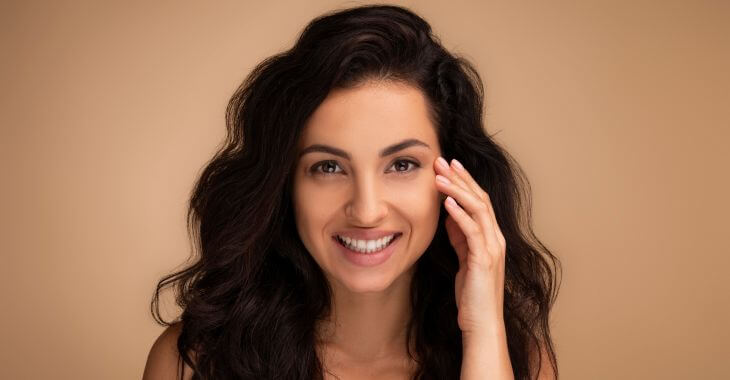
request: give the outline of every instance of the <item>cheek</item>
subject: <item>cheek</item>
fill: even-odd
[[[436,230],[440,212],[440,193],[436,188],[435,183],[431,182],[427,178],[418,183],[396,192],[397,196],[393,201],[403,213],[412,225],[414,237],[416,241],[422,241],[429,244]],[[424,249],[428,244],[420,248]]]
[[[312,250],[318,239],[322,234],[327,222],[332,218],[333,206],[332,202],[327,202],[327,193],[307,184],[296,187],[294,193],[294,211],[297,229],[301,239],[307,248]]]
[[[436,187],[435,182],[435,176],[425,176],[415,181],[403,184],[399,186],[394,186],[394,204],[408,206],[402,208],[408,212],[409,216],[425,218],[429,219],[434,217],[438,218],[440,203],[440,193]]]

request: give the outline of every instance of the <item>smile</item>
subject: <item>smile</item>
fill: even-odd
[[[355,239],[345,236],[336,235],[335,238],[340,244],[349,249],[361,253],[376,253],[386,248],[398,237],[403,233],[396,233],[376,240],[363,240]]]

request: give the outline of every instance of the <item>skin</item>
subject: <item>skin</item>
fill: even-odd
[[[293,181],[293,191],[297,229],[303,243],[325,274],[333,289],[333,314],[320,330],[323,353],[332,371],[347,378],[382,376],[410,371],[412,366],[405,352],[405,327],[410,317],[409,302],[410,283],[413,273],[413,265],[426,249],[435,234],[442,198],[434,184],[436,174],[430,166],[441,153],[435,128],[428,117],[425,99],[420,91],[412,87],[392,82],[368,82],[356,88],[332,91],[309,119],[299,142],[299,151],[314,144],[324,144],[344,150],[350,154],[351,160],[330,153],[318,152],[304,154],[298,161]],[[357,267],[346,261],[330,237],[342,228],[371,228],[403,232],[396,250],[386,263],[370,268]],[[429,146],[412,146],[384,157],[379,156],[380,149],[407,139],[417,139]]]
[[[444,203],[449,215],[445,221],[448,237],[459,259],[459,268],[455,282],[455,294],[458,311],[458,324],[462,331],[463,355],[461,380],[482,379],[515,379],[509,358],[503,313],[504,273],[506,242],[498,227],[489,196],[462,166],[457,160],[452,160],[451,165],[440,157],[435,164],[438,173],[436,181],[440,189],[449,195]]]
[[[306,153],[299,158],[294,176],[293,191],[297,229],[303,243],[325,274],[333,289],[333,315],[319,327],[325,369],[344,378],[407,378],[414,367],[405,352],[405,325],[410,317],[409,293],[414,264],[434,237],[443,195],[448,195],[446,229],[461,264],[456,279],[456,297],[464,344],[462,379],[513,379],[507,348],[502,309],[505,241],[498,228],[488,196],[467,172],[452,162],[453,167],[439,165],[441,153],[435,128],[428,116],[426,99],[418,89],[407,85],[385,81],[365,83],[355,88],[334,90],[315,111],[305,127],[298,146],[299,151],[314,144],[325,144],[349,152],[350,159],[324,152]],[[384,264],[367,268],[352,266],[339,252],[331,237],[337,230],[356,227],[401,231],[403,235],[394,254]],[[418,139],[430,147],[413,146],[386,157],[378,156],[379,150],[407,139]],[[406,163],[397,164],[402,159],[417,161],[419,168]],[[445,178],[448,183],[437,182],[437,177]]]
[[[351,160],[323,152],[305,154],[297,163],[294,181],[294,199],[297,228],[304,245],[323,270],[333,289],[333,315],[319,327],[320,353],[328,380],[338,376],[343,379],[409,379],[415,367],[405,352],[405,325],[410,318],[409,287],[415,261],[422,255],[435,233],[439,210],[443,206],[449,214],[445,221],[448,237],[460,261],[455,286],[459,326],[462,331],[463,353],[461,380],[514,379],[508,353],[503,311],[505,239],[499,229],[489,196],[455,160],[443,165],[434,127],[427,116],[426,102],[420,91],[412,87],[391,82],[368,82],[357,88],[333,91],[310,118],[301,139],[298,150],[313,144],[327,144],[350,152]],[[356,227],[403,231],[401,244],[388,261],[376,267],[366,268],[354,267],[342,259],[334,248],[330,236],[336,230]],[[176,379],[175,366],[179,357],[175,347],[181,326],[177,323],[163,332],[151,349],[143,379]],[[384,147],[412,137],[425,142],[430,148],[413,146],[385,157],[379,157],[378,152]],[[532,357],[543,357],[538,379],[555,379],[542,344]],[[317,168],[320,173],[333,172],[332,176],[314,176],[309,169],[324,160],[337,161]],[[403,159],[419,162],[420,167],[398,161]],[[187,379],[191,369],[186,366]]]

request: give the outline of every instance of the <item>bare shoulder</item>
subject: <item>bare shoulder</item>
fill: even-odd
[[[180,374],[180,363],[182,363],[177,347],[177,341],[182,329],[182,323],[178,322],[171,325],[163,331],[153,344],[149,353],[143,375],[143,380],[177,380],[181,379]],[[192,369],[185,363],[183,380],[188,380],[192,378]]]
[[[537,376],[538,380],[556,380],[556,375],[552,366],[547,348],[544,342],[541,341],[539,345],[539,349],[533,349],[530,355],[532,361],[531,368],[537,367],[539,359],[540,365]],[[531,373],[531,378],[533,376]]]

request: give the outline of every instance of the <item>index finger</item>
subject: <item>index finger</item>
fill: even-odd
[[[490,198],[488,194],[473,178],[458,160],[452,158],[451,165],[450,165],[457,174],[477,196],[481,199],[486,203],[491,214],[496,222],[496,218],[491,204]]]

